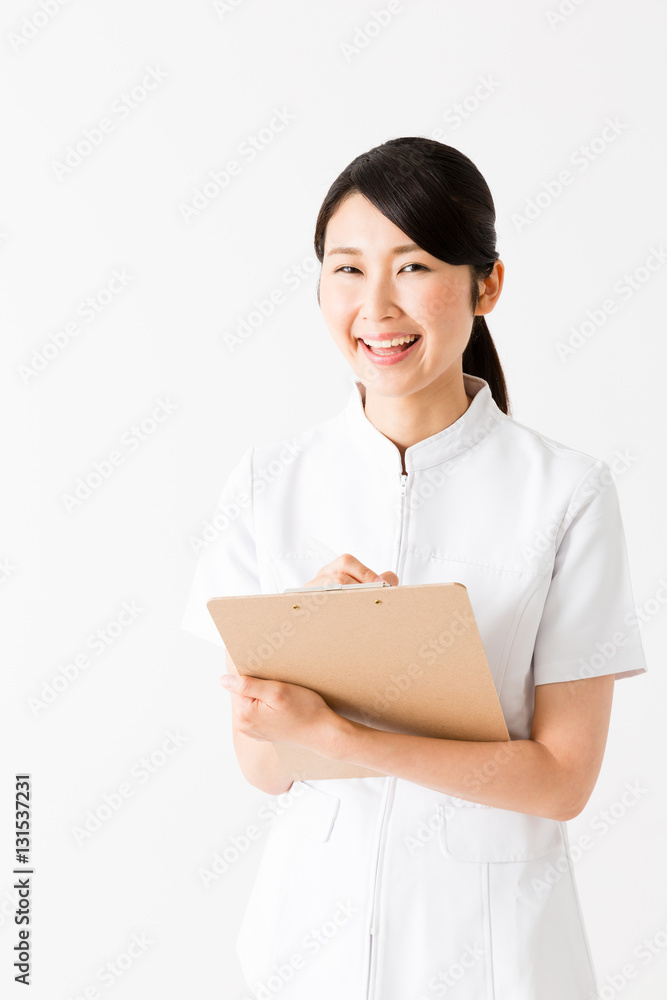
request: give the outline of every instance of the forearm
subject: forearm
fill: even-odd
[[[250,784],[271,795],[278,795],[288,790],[292,784],[292,780],[284,770],[272,742],[257,740],[234,731],[233,738],[237,759],[243,775]]]
[[[578,803],[573,801],[568,775],[545,746],[531,739],[503,742],[477,742],[452,740],[383,732],[340,717],[328,739],[327,755],[340,761],[367,766],[455,797],[495,807],[562,820],[569,819],[578,812]]]
[[[293,782],[284,770],[273,745],[270,741],[258,740],[237,731],[232,721],[232,733],[235,752],[241,771],[248,782],[268,794],[277,795],[287,791]],[[227,650],[226,653],[227,672],[238,677],[239,673]],[[232,702],[238,696],[232,695]]]

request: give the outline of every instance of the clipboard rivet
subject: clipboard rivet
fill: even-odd
[[[294,605],[293,606],[293,610],[299,610],[300,608],[300,606],[296,604]]]
[[[377,599],[376,598],[375,604],[381,604],[382,602],[381,600]]]

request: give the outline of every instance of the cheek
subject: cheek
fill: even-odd
[[[328,325],[333,328],[342,324],[350,314],[350,306],[348,305],[344,291],[340,291],[334,292],[326,282],[322,281],[320,287],[320,307],[324,318]]]
[[[426,326],[443,321],[452,321],[460,314],[465,302],[461,288],[447,284],[441,284],[421,291],[419,295],[414,297],[410,312],[420,325]]]

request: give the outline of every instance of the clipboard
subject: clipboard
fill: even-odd
[[[510,738],[465,584],[456,582],[392,586],[384,584],[335,584],[323,587],[292,588],[277,594],[215,597],[207,601],[207,608],[239,674],[299,684],[317,691],[334,711],[348,719],[385,731],[470,741],[506,741]],[[293,779],[383,776],[383,772],[321,756],[310,749],[289,744],[272,743],[283,766]]]

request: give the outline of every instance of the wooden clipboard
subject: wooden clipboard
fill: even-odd
[[[207,607],[239,674],[299,684],[317,691],[336,713],[362,724],[387,731],[459,740],[488,741],[510,740],[466,587],[459,582],[416,585],[350,584],[287,590],[278,594],[216,597],[207,601]],[[294,779],[382,776],[383,772],[326,758],[306,748],[273,742],[280,761]]]

